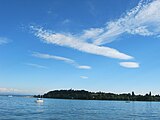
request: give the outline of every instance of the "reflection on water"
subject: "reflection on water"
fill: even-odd
[[[160,103],[158,102],[128,102],[130,103],[123,101],[108,101],[78,100],[70,100],[48,99],[44,99],[44,103],[36,103],[34,98],[15,97],[9,98],[4,96],[0,96],[0,120],[21,120],[26,119],[31,120],[35,119],[36,120],[75,120],[124,120],[160,120]]]
[[[35,102],[37,106],[37,108],[36,112],[40,113],[44,112],[44,111],[43,107],[44,103],[39,103]]]

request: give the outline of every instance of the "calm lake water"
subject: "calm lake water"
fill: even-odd
[[[160,102],[133,102],[127,103],[124,101],[108,101],[78,100],[70,100],[50,99],[44,99],[44,103],[42,104],[38,104],[33,101],[37,100],[34,98],[14,97],[10,98],[6,96],[0,96],[0,120],[160,120]]]

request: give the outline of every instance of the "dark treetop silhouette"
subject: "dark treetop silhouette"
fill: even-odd
[[[135,95],[133,91],[130,95],[130,93],[118,94],[111,93],[99,92],[91,92],[84,90],[75,90],[69,89],[71,90],[58,90],[50,91],[42,96],[45,98],[49,98],[62,99],[73,99],[90,100],[116,100],[133,101],[160,101],[160,96],[158,95],[151,95],[151,91],[149,94],[141,95]],[[40,97],[40,95],[36,95],[38,96],[33,96],[36,97]]]

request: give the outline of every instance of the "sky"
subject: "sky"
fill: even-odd
[[[133,91],[137,94],[144,94],[152,91],[153,94],[160,94],[159,83],[160,85],[160,52],[160,16],[159,12],[160,6],[160,0],[78,0],[11,0],[1,0],[0,3],[0,81],[0,93],[38,94],[42,94],[51,90],[62,89],[84,89],[90,91],[98,91],[120,93],[130,93]]]

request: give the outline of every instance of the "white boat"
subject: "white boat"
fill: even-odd
[[[44,102],[42,98],[36,98],[38,99],[34,102],[40,103],[43,103]]]
[[[12,95],[8,95],[8,97],[14,97]]]

